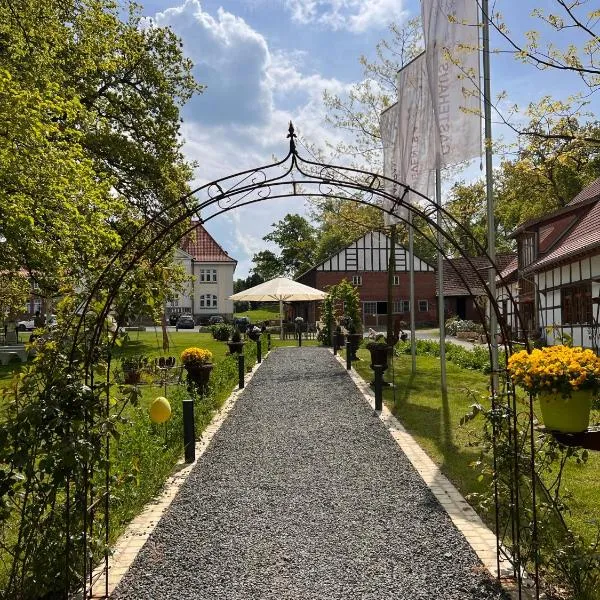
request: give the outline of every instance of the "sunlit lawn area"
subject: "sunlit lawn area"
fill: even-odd
[[[273,303],[271,304],[265,304],[259,309],[250,310],[242,312],[236,312],[233,317],[248,317],[253,324],[267,320],[279,320],[280,316],[279,311],[279,303]]]
[[[396,389],[385,388],[384,401],[397,417],[444,473],[457,487],[463,495],[482,491],[482,483],[477,481],[478,471],[470,466],[473,461],[478,459],[477,435],[483,425],[483,419],[476,419],[465,426],[460,426],[460,420],[475,400],[485,404],[487,379],[483,374],[447,363],[448,387],[448,397],[444,400],[440,391],[440,376],[439,359],[426,356],[417,356],[417,373],[413,376],[411,372],[411,358],[408,354],[394,358],[394,378]],[[567,518],[568,523],[578,532],[589,538],[593,537],[594,529],[590,527],[590,521],[600,522],[600,452],[590,452],[587,463],[578,465],[573,462],[567,466],[564,476],[564,485],[572,494],[569,505],[573,511]],[[369,352],[361,348],[358,354],[361,360],[353,364],[359,374],[368,381],[373,380]],[[600,422],[600,413],[596,410],[592,415],[592,422]],[[386,381],[393,380],[389,368],[385,376]]]

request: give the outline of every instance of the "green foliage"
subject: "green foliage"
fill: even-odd
[[[483,325],[481,323],[477,323],[470,320],[463,320],[457,317],[452,317],[445,321],[445,330],[448,335],[456,336],[458,332],[470,331],[472,332],[483,333],[484,331]]]
[[[321,318],[322,326],[318,333],[317,340],[323,344],[328,346],[332,345],[333,340],[332,339],[333,327],[335,319],[334,308],[334,298],[329,289],[329,295],[323,300],[322,307],[322,314]]]
[[[483,418],[484,424],[478,445],[482,448],[480,458],[472,464],[480,473],[479,477],[484,484],[484,491],[470,495],[490,519],[494,509],[494,487],[498,493],[501,524],[510,521],[509,507],[518,493],[519,501],[520,537],[511,541],[519,546],[520,555],[525,565],[531,566],[535,560],[536,548],[533,536],[533,499],[534,487],[536,492],[537,542],[537,554],[544,587],[563,591],[567,588],[570,597],[579,600],[598,600],[598,586],[600,579],[600,524],[589,523],[595,532],[590,543],[568,526],[566,519],[570,512],[571,493],[565,489],[566,471],[570,463],[585,464],[589,457],[587,450],[560,444],[551,435],[535,434],[532,441],[528,420],[519,418],[515,424],[510,405],[510,398],[500,394],[495,408],[488,408],[477,402],[472,405],[471,410],[460,420],[463,425],[478,417]],[[518,462],[520,474],[515,479],[515,466]],[[530,450],[533,444],[533,457]],[[492,454],[496,457],[492,463]]]
[[[30,284],[27,278],[19,274],[14,273],[0,273],[0,325],[4,324],[5,321],[15,317],[22,311],[25,304],[29,297],[30,291]]]
[[[252,269],[252,273],[263,281],[267,281],[274,278],[285,274],[285,266],[280,258],[273,252],[269,250],[263,250],[254,255],[252,259],[253,266]]]
[[[265,250],[254,255],[253,260],[254,265],[253,272],[266,280],[282,275],[296,277],[314,265],[317,231],[303,216],[288,213],[283,219],[272,225],[273,230],[262,239],[278,244],[282,254],[278,256],[269,250]]]
[[[219,323],[211,326],[210,328],[213,338],[219,341],[228,341],[234,330],[233,327],[227,324],[223,323]]]
[[[491,372],[491,366],[489,352],[487,346],[482,346],[471,349],[450,342],[446,342],[445,347],[447,360],[463,368],[480,371],[481,373],[488,374]],[[440,347],[439,342],[431,340],[416,340],[416,347],[417,355],[424,355],[436,357],[440,357]],[[400,341],[396,347],[397,354],[411,354],[411,341]],[[502,364],[503,361],[503,354],[501,351],[499,359]]]

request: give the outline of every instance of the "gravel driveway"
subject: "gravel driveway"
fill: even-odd
[[[293,599],[454,600],[503,598],[483,573],[477,557],[359,393],[349,377],[327,349],[313,347],[275,349],[264,362],[111,598],[118,600],[184,600]]]

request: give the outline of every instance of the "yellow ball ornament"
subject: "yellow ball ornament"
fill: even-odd
[[[149,410],[150,418],[154,423],[160,424],[164,423],[170,419],[171,415],[171,407],[169,401],[164,397],[157,397],[152,403]]]

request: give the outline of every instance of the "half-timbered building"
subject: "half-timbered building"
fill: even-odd
[[[568,205],[540,218],[530,220],[519,227],[514,234],[517,241],[518,257],[502,272],[507,284],[498,288],[498,298],[515,339],[522,337],[525,331],[529,337],[545,339],[549,344],[559,343],[565,334],[572,338],[573,344],[598,349],[599,341],[598,321],[600,316],[600,178],[580,192]],[[509,289],[516,301],[521,319],[517,318],[508,294]]]
[[[361,302],[363,323],[365,327],[385,328],[387,324],[388,300],[388,265],[391,248],[391,238],[380,232],[369,232],[339,252],[314,267],[296,279],[302,283],[318,289],[325,290],[345,279],[352,283],[358,288]],[[435,270],[433,266],[414,255],[415,287],[415,321],[417,325],[434,325],[437,319]],[[392,311],[395,320],[409,322],[410,316],[409,268],[410,262],[408,250],[398,244],[395,249],[395,272],[393,276],[393,304]],[[296,313],[312,324],[319,319],[318,306],[313,303],[295,305]]]

